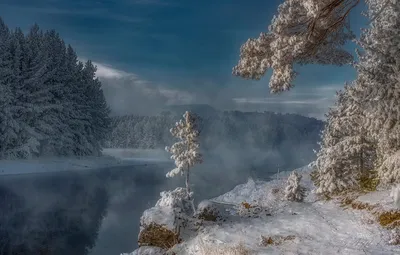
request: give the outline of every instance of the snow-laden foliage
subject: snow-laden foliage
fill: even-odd
[[[317,171],[316,178],[317,192],[322,193],[331,193],[358,186],[359,177],[371,170],[377,170],[379,180],[381,185],[400,181],[399,155],[400,143],[400,107],[399,103],[400,51],[400,2],[396,0],[381,1],[367,0],[368,10],[367,15],[371,21],[368,29],[364,29],[360,38],[357,42],[362,50],[357,52],[360,61],[354,65],[358,73],[357,78],[351,86],[346,86],[343,92],[340,92],[336,104],[336,109],[332,109],[328,114],[327,125],[323,133],[323,138],[316,162]]]
[[[364,30],[358,43],[363,49],[359,54],[360,61],[356,66],[358,72],[357,83],[357,98],[363,105],[364,113],[367,119],[366,127],[371,137],[376,143],[378,175],[382,183],[400,182],[400,170],[397,159],[400,146],[400,104],[399,106],[400,95],[400,1],[396,0],[381,1],[373,0],[367,1],[369,9],[367,15],[372,20],[370,28]]]
[[[374,168],[375,152],[373,144],[368,138],[364,125],[365,118],[362,113],[362,107],[352,96],[353,87],[347,84],[343,91],[337,92],[337,100],[333,109],[332,107],[327,115],[327,123],[325,128],[322,133],[322,139],[315,163],[316,175],[315,183],[317,187],[316,193],[333,193],[342,191],[346,189],[354,188],[358,186],[360,176],[368,171]]]
[[[300,183],[302,176],[300,175],[295,171],[293,171],[289,176],[287,180],[287,184],[285,188],[284,195],[285,199],[289,201],[295,201],[300,202],[304,200],[306,193],[305,195],[306,189]]]
[[[176,123],[175,127],[171,128],[170,131],[172,135],[180,140],[174,144],[170,147],[166,147],[166,151],[170,152],[172,154],[171,158],[175,161],[176,168],[167,173],[167,177],[172,177],[179,174],[183,174],[185,171],[189,171],[189,168],[194,166],[194,165],[202,162],[202,157],[199,151],[199,144],[198,140],[199,136],[199,131],[197,130],[196,117],[195,115],[187,111],[183,116],[184,119]]]
[[[95,78],[96,69],[90,60],[85,63],[78,62],[76,53],[71,46],[66,46],[64,42],[54,30],[43,32],[37,25],[33,26],[26,35],[18,28],[13,31],[9,30],[0,18],[0,158],[25,158],[33,156],[50,155],[99,155],[102,143],[108,131],[109,121],[108,117],[109,111],[101,87],[100,81]]]
[[[292,67],[296,64],[329,64],[338,65],[349,64],[352,60],[352,55],[341,48],[347,40],[354,38],[354,34],[350,31],[348,21],[346,17],[349,11],[357,4],[357,0],[339,0],[343,4],[336,7],[338,0],[286,0],[278,7],[278,15],[274,17],[268,29],[268,33],[261,33],[259,37],[255,39],[249,39],[240,47],[240,59],[237,65],[233,69],[233,74],[244,78],[259,80],[270,67],[273,73],[269,85],[272,93],[282,92],[293,87],[293,80],[297,74]]]
[[[187,196],[190,201],[191,199],[191,194],[189,180],[189,174],[190,168],[197,164],[202,163],[202,156],[199,150],[199,132],[197,126],[196,119],[197,121],[196,115],[186,111],[183,117],[180,121],[176,123],[175,127],[171,128],[170,131],[174,137],[180,140],[174,144],[170,147],[166,147],[165,149],[172,154],[171,159],[175,161],[176,168],[167,173],[166,177],[172,177],[181,174],[181,175],[186,174],[186,186]],[[192,205],[193,213],[195,212],[195,208],[192,200]]]

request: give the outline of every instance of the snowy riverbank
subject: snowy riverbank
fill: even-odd
[[[297,171],[303,176],[302,183],[307,189],[308,194],[304,202],[300,203],[284,201],[282,191],[285,186],[288,173],[280,173],[278,178],[268,182],[250,180],[246,183],[239,185],[229,192],[211,200],[215,204],[223,205],[233,211],[244,202],[263,209],[256,217],[245,217],[231,214],[222,221],[210,222],[203,222],[201,226],[190,234],[182,237],[183,242],[174,246],[170,251],[176,254],[197,254],[201,255],[224,254],[228,255],[261,254],[347,254],[351,255],[380,254],[400,254],[400,246],[389,244],[391,232],[377,224],[368,210],[355,210],[351,208],[345,208],[335,199],[328,201],[317,201],[315,196],[309,191],[314,188],[309,176],[310,170],[308,166]],[[385,201],[387,209],[392,210],[391,203],[388,192],[372,192],[374,200],[363,197],[362,202],[374,204],[378,201]],[[144,246],[135,251],[131,255],[141,254],[165,255],[167,251],[157,248]],[[159,205],[144,212],[147,219],[151,218],[148,214],[152,212],[158,213],[166,210]]]

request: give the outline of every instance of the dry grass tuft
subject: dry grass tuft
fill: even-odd
[[[380,224],[382,226],[386,228],[391,229],[395,228],[400,227],[400,211],[398,210],[393,210],[391,211],[384,211],[386,212],[377,213],[378,221]]]
[[[266,236],[261,236],[261,241],[260,245],[263,246],[277,245],[281,245],[284,242],[294,240],[296,237],[293,235],[283,236],[277,235],[273,235],[275,236],[271,236],[265,237]]]
[[[367,210],[371,212],[373,212],[377,207],[377,205],[371,205],[367,203],[363,203],[358,201],[354,201],[351,203],[351,207],[354,209],[359,210]]]
[[[199,241],[199,255],[251,255],[252,251],[249,249],[242,243],[237,244],[233,246],[228,245],[224,244],[225,245],[211,244],[206,244],[202,241]]]
[[[253,208],[256,207],[247,202],[243,202],[241,203],[244,208],[247,209]]]
[[[397,210],[385,211],[378,205],[372,205],[367,203],[359,202],[361,201],[356,201],[356,197],[344,197],[340,202],[342,207],[351,207],[352,209],[359,210],[365,210],[371,213],[374,217],[377,222],[383,227],[388,229],[392,229],[400,227],[400,210]]]
[[[159,247],[165,249],[170,249],[175,245],[182,242],[181,238],[179,238],[179,233],[170,230],[161,225],[156,224],[156,222],[144,227],[144,228],[140,233],[138,243],[139,247],[142,246],[154,246]]]

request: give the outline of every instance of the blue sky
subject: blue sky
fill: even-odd
[[[281,0],[205,0],[199,1],[177,0],[2,0],[0,4],[0,15],[11,28],[20,27],[26,31],[35,21],[42,29],[56,29],[64,40],[75,48],[80,58],[93,60],[99,67],[98,77],[103,81],[107,98],[114,111],[118,113],[150,113],[156,111],[165,104],[184,103],[206,103],[222,109],[262,110],[297,112],[307,115],[320,116],[332,102],[335,90],[343,87],[344,82],[355,78],[355,74],[351,67],[313,66],[301,67],[294,91],[280,95],[270,95],[268,88],[269,75],[260,81],[248,81],[231,75],[231,70],[238,60],[240,45],[250,37],[257,37],[259,33],[265,31]],[[360,26],[365,24],[365,20],[359,16],[359,10],[354,10],[352,18],[353,29],[358,33]]]

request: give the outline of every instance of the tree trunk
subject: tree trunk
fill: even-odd
[[[189,168],[187,168],[186,173],[186,181],[185,179],[186,188],[188,199],[190,199],[190,193],[189,178]]]
[[[189,166],[186,171],[186,182],[185,180],[187,195],[188,199],[190,202],[192,207],[193,213],[194,215],[195,211],[194,201],[190,194],[191,192],[189,184]]]

